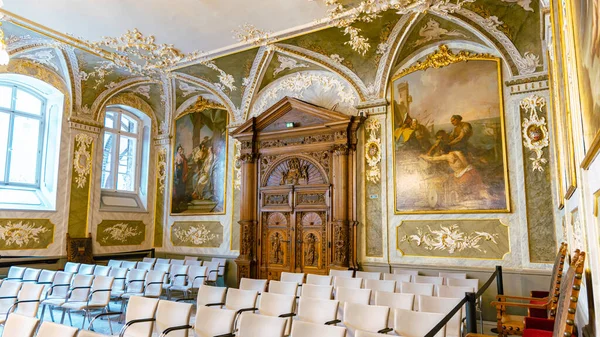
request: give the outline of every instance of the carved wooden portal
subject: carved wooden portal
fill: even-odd
[[[355,155],[356,131],[363,119],[345,115],[286,97],[258,116],[249,120],[232,133],[233,137],[241,142],[240,166],[242,172],[240,222],[241,239],[240,256],[236,261],[238,265],[238,279],[243,277],[279,279],[282,271],[328,274],[330,268],[343,269],[356,268],[356,159]]]

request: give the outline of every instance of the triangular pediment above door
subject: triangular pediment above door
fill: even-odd
[[[292,131],[319,126],[333,125],[341,123],[348,123],[352,117],[330,110],[293,98],[286,96],[256,117],[247,121],[235,130],[233,134],[242,134],[255,132],[264,133],[274,132],[286,130]],[[287,123],[292,123],[293,127],[289,127]]]

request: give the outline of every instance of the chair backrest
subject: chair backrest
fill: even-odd
[[[257,290],[246,290],[234,289],[230,288],[227,292],[225,303],[225,309],[236,310],[251,308],[255,307],[258,294]]]
[[[112,289],[114,278],[110,276],[96,276],[93,281],[92,288],[91,302],[95,303],[93,304],[107,306],[110,300],[110,290]]]
[[[113,268],[121,268],[122,264],[122,261],[118,260],[109,260],[107,266]]]
[[[281,294],[286,295],[296,295],[298,287],[298,283],[294,282],[284,282],[271,280],[269,283],[269,290],[268,288],[269,293]]]
[[[206,279],[207,275],[207,267],[198,265],[189,265],[188,272],[188,280],[190,287],[195,289],[198,288],[203,285]],[[200,262],[202,261],[198,261],[196,262]]]
[[[415,303],[415,294],[396,293],[380,292],[375,292],[375,305],[386,306],[390,308],[390,315],[387,323],[391,326],[394,320],[393,315],[395,309],[412,310],[416,308]]]
[[[339,303],[338,313],[338,317],[343,318],[344,312],[344,307],[345,303],[355,303],[368,305],[370,300],[371,294],[371,289],[341,288],[336,288],[336,292],[335,296]]]
[[[236,336],[239,337],[283,337],[287,320],[283,318],[261,315],[257,315],[247,312],[240,314],[239,330]]]
[[[412,279],[414,283],[424,283],[438,285],[443,285],[444,283],[444,278],[442,277],[428,276],[416,276]]]
[[[434,292],[434,284],[424,283],[413,283],[401,282],[401,284],[400,288],[402,293],[409,293],[417,295],[422,295],[433,296]]]
[[[225,287],[220,287],[205,285],[199,286],[197,297],[197,308],[207,305],[207,304],[224,303],[226,298],[227,288]]]
[[[198,257],[196,256],[184,256],[184,261],[188,260],[197,261],[198,259]]]
[[[356,288],[358,289],[362,287],[363,279],[361,278],[351,278],[339,277],[335,277],[334,280],[334,287],[337,288],[339,287],[344,288]]]
[[[148,270],[152,270],[153,264],[149,262],[138,262],[136,268],[137,269]]]
[[[132,269],[127,272],[126,281],[126,292],[139,293],[143,292],[144,285],[147,272],[147,270],[136,269]]]
[[[204,261],[203,266],[207,267],[207,281],[214,282],[218,279],[218,275],[220,266],[219,262],[214,262],[216,261],[210,262]]]
[[[218,276],[223,276],[225,275],[225,271],[227,260],[228,259],[222,258],[215,258],[213,257],[211,261],[211,262],[215,262],[219,263],[219,267]]]
[[[23,274],[22,281],[25,282],[37,282],[39,278],[40,274],[42,270],[41,269],[33,268],[26,268]]]
[[[231,333],[233,330],[233,326],[236,315],[237,315],[235,310],[220,309],[212,307],[198,306],[196,313],[196,324],[194,329],[198,337],[211,337]]]
[[[132,296],[129,300],[125,315],[125,321],[127,322],[138,319],[154,318],[156,312],[159,300],[158,299],[136,296]],[[145,337],[149,337],[152,332],[153,322],[144,322],[131,325],[126,331],[126,336]]]
[[[11,306],[16,302],[16,298],[23,283],[11,281],[3,281],[0,290],[0,297],[13,297],[11,298],[0,299],[0,313],[6,313]]]
[[[333,292],[333,286],[329,285],[325,285],[303,284],[301,292],[301,297],[306,297],[324,299],[328,300],[332,298]]]
[[[419,271],[418,270],[406,269],[399,268],[395,268],[393,271],[394,274],[407,274],[413,276],[417,276],[419,275]]]
[[[446,280],[446,285],[458,287],[471,287],[475,292],[479,290],[479,279],[458,279],[450,278]]]
[[[354,271],[352,270],[339,270],[331,269],[329,273],[329,276],[335,277],[352,278],[354,275]]]
[[[129,269],[125,268],[116,267],[111,269],[109,276],[113,276],[114,280],[112,289],[116,291],[121,291],[125,289],[126,279],[127,274]]]
[[[202,266],[203,261],[199,260],[184,260],[184,265],[195,266]]]
[[[151,270],[146,273],[145,283],[144,296],[157,298],[161,296],[163,289],[163,285],[165,273],[164,271],[155,270]]]
[[[108,336],[100,333],[98,333],[87,330],[80,330],[77,335],[77,337],[106,337]]]
[[[157,257],[155,265],[156,264],[170,264],[171,259],[158,258]]]
[[[322,299],[306,297],[300,297],[298,304],[297,320],[319,324],[325,324],[325,323],[336,319],[339,306],[339,301],[335,300]]]
[[[77,333],[78,329],[70,326],[49,322],[45,321],[41,325],[37,333],[36,337],[54,337],[58,336],[63,337],[75,337],[76,333]]]
[[[278,316],[284,314],[293,313],[293,310],[295,302],[295,295],[287,295],[268,293],[262,293],[261,298],[258,308],[261,315]]]
[[[144,257],[142,260],[142,262],[145,262],[150,263],[154,265],[155,264],[157,259],[155,258],[148,257]]]
[[[109,276],[112,267],[99,265],[96,265],[96,266],[93,273],[94,276]]]
[[[439,272],[439,277],[443,277],[444,278],[446,282],[445,284],[447,284],[448,279],[467,279],[467,274],[465,273],[444,272]]]
[[[121,268],[134,269],[136,269],[137,265],[137,262],[135,261],[122,261]]]
[[[431,329],[433,327],[446,316],[444,314],[412,311],[408,310],[396,309],[394,313],[394,330],[399,336],[414,337],[422,337],[428,333]],[[437,337],[445,337],[445,326],[434,336]]]
[[[16,280],[20,280],[23,279],[23,276],[25,272],[26,268],[24,267],[15,266],[11,266],[8,271],[6,279]]]
[[[170,327],[185,325],[189,324],[192,308],[192,304],[189,303],[160,300],[156,312],[155,332],[158,334],[162,333],[164,330]],[[169,333],[169,336],[174,337],[188,337],[188,329],[184,330],[180,330]]]
[[[320,275],[312,274],[308,274],[306,280],[306,284],[321,285],[332,285],[332,276]]]
[[[170,276],[171,282],[170,282],[172,286],[184,286],[186,283],[187,275],[189,268],[189,266],[181,264],[182,265],[173,265],[172,263],[171,267]]]
[[[375,297],[375,292],[385,292],[394,293],[396,288],[396,281],[392,280],[383,280],[367,279],[365,281],[364,288],[372,290],[371,296],[370,303],[374,303]]]
[[[400,283],[403,282],[411,282],[412,276],[413,275],[407,274],[392,274],[387,273],[383,274],[383,279],[386,280],[392,280],[396,281],[396,285],[395,292],[400,292]]]
[[[355,336],[356,337],[377,337],[388,336],[390,335],[384,334],[376,333],[359,330],[357,330]],[[96,337],[94,336],[89,336],[92,337]]]
[[[57,271],[45,270],[46,269],[42,270],[38,279],[37,283],[43,285],[44,287],[43,293],[44,292],[45,294],[48,289],[49,289],[53,282],[57,274]]]
[[[68,292],[69,286],[67,286],[71,284],[74,274],[72,273],[61,271],[57,271],[52,284],[54,287],[51,293],[46,294],[54,297],[58,297],[65,298]],[[56,286],[58,285],[68,285],[66,286]],[[50,289],[46,291],[50,292]]]
[[[443,285],[445,286],[439,286],[438,289],[438,296],[440,297],[453,298],[459,298],[461,299],[465,297],[465,293],[468,292],[474,292],[474,289],[471,287],[465,287],[449,286]]]
[[[73,278],[71,284],[71,289],[75,288],[84,287],[91,287],[94,279],[93,275],[76,274]],[[77,289],[70,291],[69,301],[87,301],[88,296],[90,292],[90,288],[86,289]]]
[[[344,304],[344,312],[343,323],[347,328],[351,328],[354,330],[362,330],[372,332],[376,332],[388,327],[388,320],[390,309],[389,307],[385,306],[368,305],[355,303],[347,303]]]
[[[18,295],[18,301],[36,301],[38,302],[18,303],[15,313],[30,317],[36,317],[38,310],[40,302],[44,289],[44,285],[40,284],[25,283],[21,288]]]
[[[80,263],[68,262],[67,262],[64,267],[64,272],[66,272],[76,274],[78,271],[80,267]]]
[[[572,336],[578,299],[582,281],[584,277],[583,272],[586,253],[584,252],[580,252],[576,260],[574,259],[569,269],[565,272],[561,278],[560,293],[556,310],[553,329],[554,333],[553,336]]]
[[[298,273],[282,272],[280,276],[280,281],[283,282],[295,282],[300,285],[304,283],[305,277],[305,273]]]
[[[171,265],[182,265],[184,264],[184,260],[175,259],[171,259],[170,262]]]
[[[438,313],[446,315],[460,302],[460,299],[419,295],[419,312],[425,312]],[[461,327],[462,307],[448,322],[446,325],[446,336],[451,337],[461,337]]]
[[[374,280],[381,280],[382,274],[383,273],[377,272],[370,272],[360,271],[356,271],[355,277],[357,278],[361,278],[365,280],[369,279]]]
[[[244,290],[255,290],[259,292],[259,294],[261,294],[266,291],[267,287],[267,280],[265,279],[256,279],[242,278],[240,282],[239,289]]]
[[[80,266],[77,272],[77,274],[88,275],[93,275],[95,267],[95,265],[89,264],[80,264]]]
[[[164,284],[167,284],[169,281],[171,266],[170,264],[158,263],[154,264],[153,270],[157,271],[161,271],[165,273],[164,279],[163,280]]]
[[[8,316],[8,317],[3,330],[3,336],[33,337],[34,334],[39,321],[37,318],[29,317],[17,314],[12,314]]]
[[[549,289],[550,305],[549,312],[552,319],[555,313],[558,300],[560,293],[559,294],[561,278],[564,272],[564,264],[566,257],[568,253],[568,243],[562,242],[558,250],[557,255],[555,259],[551,276],[551,281]],[[572,257],[575,258],[575,256]]]
[[[300,321],[295,321],[292,327],[291,333],[290,337],[346,337],[346,329],[342,327],[318,324]]]

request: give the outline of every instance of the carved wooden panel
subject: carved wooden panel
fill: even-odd
[[[296,266],[305,272],[316,273],[327,273],[327,246],[326,223],[326,212],[318,212],[308,211],[306,212],[297,212],[296,215],[297,222],[296,231],[297,244],[296,253]]]
[[[320,169],[312,162],[302,158],[293,157],[281,162],[268,173],[268,178],[266,178],[266,186],[297,185],[318,185],[327,183],[328,178],[324,177]]]
[[[291,249],[292,251],[291,238],[293,234],[290,222],[290,212],[263,212],[262,215],[262,262],[262,276],[271,279],[278,280],[281,271],[290,270],[292,262]],[[265,275],[266,271],[269,274]]]

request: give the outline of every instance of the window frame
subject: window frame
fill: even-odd
[[[0,181],[0,185],[4,188],[9,188],[13,187],[20,188],[40,189],[41,185],[41,169],[43,164],[44,148],[46,141],[46,124],[47,106],[48,102],[47,98],[43,96],[34,90],[24,85],[6,81],[0,81],[0,87],[10,87],[12,91],[11,94],[11,107],[7,108],[0,106],[0,112],[9,114],[9,126],[7,138],[7,151],[6,156],[4,177],[2,177],[3,181]],[[14,131],[14,121],[16,116],[35,119],[40,122],[39,129],[36,163],[35,183],[31,184],[15,182],[10,182],[10,167],[12,156],[12,147]],[[18,90],[25,92],[40,100],[41,104],[39,115],[20,111],[16,109],[17,95]]]
[[[113,188],[101,188],[102,191],[109,192],[116,194],[123,194],[138,195],[140,186],[141,174],[141,164],[143,149],[143,138],[144,122],[137,116],[133,113],[121,108],[115,107],[111,107],[106,109],[104,121],[105,125],[103,129],[102,142],[104,146],[104,141],[108,132],[115,135],[115,142],[112,147],[111,154],[113,161],[111,169],[114,175],[113,180]],[[121,135],[137,139],[135,157],[136,161],[135,166],[135,179],[132,191],[118,189],[118,168],[119,164],[118,153],[118,148],[120,143]],[[137,133],[133,133],[120,130],[122,114],[136,121],[137,125]],[[115,113],[117,116],[114,127],[110,128],[106,127],[106,115],[110,112]],[[100,166],[101,180],[104,173],[103,165]],[[104,148],[103,146],[102,154],[102,165],[104,160]]]

